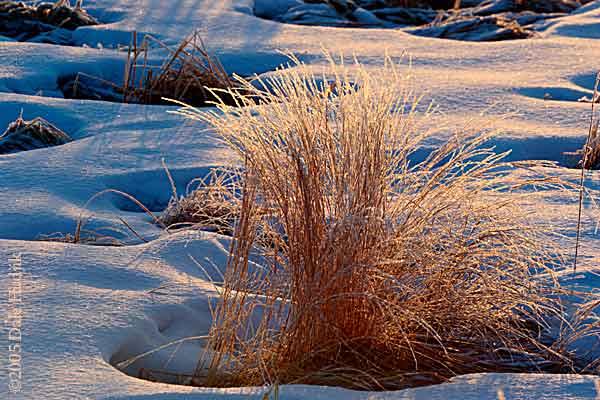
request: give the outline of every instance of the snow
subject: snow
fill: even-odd
[[[254,16],[255,4],[265,16],[274,15],[295,0],[183,0],[176,2],[153,0],[86,0],[83,5],[102,25],[81,28],[71,33],[74,46],[23,43],[0,37],[0,131],[23,112],[25,120],[42,117],[68,134],[75,141],[58,147],[0,155],[0,272],[0,310],[14,309],[7,293],[16,281],[8,275],[18,254],[22,265],[22,390],[17,394],[8,393],[8,325],[4,323],[0,343],[0,399],[261,399],[264,388],[205,389],[148,382],[120,373],[111,364],[182,338],[206,335],[211,320],[208,304],[217,296],[210,280],[218,281],[226,260],[228,239],[214,234],[187,232],[165,234],[130,202],[111,193],[84,207],[93,195],[109,187],[131,193],[157,213],[169,202],[170,186],[160,160],[164,158],[181,194],[190,180],[203,175],[212,167],[230,163],[232,156],[205,126],[166,112],[173,107],[132,105],[64,99],[56,84],[58,77],[83,72],[119,82],[127,53],[115,49],[129,43],[132,31],[154,34],[173,45],[195,28],[200,30],[210,51],[218,55],[228,71],[248,76],[270,72],[286,60],[279,50],[293,51],[304,61],[318,67],[324,64],[321,47],[359,57],[374,74],[380,69],[385,53],[405,65],[416,87],[438,106],[441,116],[449,126],[478,125],[482,112],[491,117],[505,116],[498,122],[504,132],[494,143],[498,150],[512,150],[512,160],[541,159],[563,162],[562,152],[578,150],[585,141],[591,105],[577,102],[580,97],[591,96],[600,54],[600,2],[591,3],[569,16],[550,21],[535,39],[489,43],[470,43],[418,37],[403,30],[341,28],[289,25]],[[281,388],[280,399],[495,399],[500,388],[508,399],[587,399],[597,397],[596,378],[576,375],[478,374],[458,377],[445,384],[389,393],[365,393],[340,389],[292,385]],[[122,247],[103,247],[36,241],[41,234],[73,233],[80,215],[89,217],[85,228],[120,227],[120,216],[149,242],[144,244],[126,230],[117,237],[133,245]],[[579,272],[563,271],[564,282],[590,290],[600,286],[596,276],[599,253],[592,208],[585,209],[584,241]],[[183,342],[171,360],[172,347],[153,353],[128,369],[169,367],[172,371],[191,372],[202,349],[202,339]],[[573,198],[558,198],[551,193],[532,200],[540,219],[572,232],[578,212]],[[555,173],[577,180],[578,172],[557,167]],[[189,257],[198,260],[212,276],[208,277]],[[587,181],[597,186],[596,172]]]

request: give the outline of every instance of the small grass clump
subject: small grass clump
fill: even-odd
[[[123,86],[124,102],[132,102],[146,104],[159,104],[165,102],[164,98],[178,100],[190,104],[203,105],[208,102],[217,100],[207,88],[216,89],[229,89],[233,87],[232,81],[217,58],[208,53],[198,32],[194,32],[183,40],[177,48],[171,48],[156,38],[147,35],[139,46],[137,42],[137,36],[134,32],[132,43],[129,49]],[[151,44],[156,44],[169,54],[160,67],[148,65],[148,50]]]
[[[582,148],[574,152],[567,152],[563,153],[566,161],[566,166],[579,169],[590,170],[596,170],[600,169],[600,138],[598,135],[598,124],[596,123],[590,132],[589,138]]]
[[[232,98],[225,92],[219,96],[208,89],[233,90],[233,82],[217,58],[208,53],[197,31],[187,37],[175,48],[170,47],[158,39],[148,34],[140,41],[138,34],[133,32],[131,44],[128,48],[122,83],[116,83],[94,76],[83,73],[61,77],[58,83],[66,98],[88,99],[141,104],[173,104],[166,99],[176,100],[197,106],[205,106],[211,102],[221,101],[232,105]],[[149,51],[151,47],[161,50],[167,54],[161,64],[156,65],[150,61]]]
[[[70,136],[49,122],[40,117],[27,121],[20,115],[14,122],[10,123],[6,130],[0,136],[0,154],[5,154],[56,146],[67,144],[73,140]]]
[[[387,60],[384,74],[374,73],[357,63],[352,78],[331,59],[333,82],[294,60],[296,65],[265,82],[270,91],[262,91],[247,83],[240,83],[253,97],[266,100],[267,108],[220,106],[220,112],[201,112],[186,106],[179,111],[184,115],[209,122],[239,157],[245,169],[239,175],[238,198],[239,208],[220,305],[215,311],[209,348],[218,355],[198,364],[196,385],[215,386],[297,383],[336,385],[357,389],[385,390],[438,382],[458,374],[488,371],[573,371],[577,363],[566,350],[567,334],[557,339],[552,327],[566,319],[560,299],[562,291],[552,270],[563,262],[560,251],[554,249],[552,233],[533,221],[532,214],[521,205],[525,194],[521,188],[549,184],[507,172],[515,167],[484,144],[493,132],[457,131],[446,140],[426,125],[430,111],[417,112],[419,100],[393,62]],[[259,256],[265,268],[251,271],[248,265]],[[241,104],[252,105],[245,97],[232,94]]]
[[[215,231],[222,234],[231,235],[238,208],[234,203],[235,196],[232,191],[236,183],[230,179],[235,177],[234,173],[224,169],[212,169],[206,177],[193,180],[188,184],[185,196],[179,196],[169,172],[169,178],[172,184],[172,196],[167,207],[158,219],[167,229],[174,229],[192,226],[199,229]]]

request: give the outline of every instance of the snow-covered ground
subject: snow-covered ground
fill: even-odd
[[[41,116],[68,133],[75,141],[62,146],[0,156],[0,306],[3,324],[0,339],[0,399],[222,399],[261,398],[264,389],[204,389],[154,383],[125,375],[110,365],[178,339],[205,335],[211,322],[208,303],[216,295],[205,273],[192,261],[191,256],[206,266],[211,279],[218,280],[226,258],[227,238],[205,233],[183,232],[166,235],[128,201],[110,194],[83,208],[88,199],[103,189],[114,188],[131,193],[157,213],[163,209],[172,194],[160,160],[166,161],[181,192],[192,178],[204,176],[210,167],[226,164],[232,157],[203,125],[166,112],[173,108],[63,99],[56,79],[80,71],[112,80],[120,79],[126,54],[114,49],[129,42],[132,31],[151,33],[173,45],[194,29],[200,29],[209,50],[217,55],[229,72],[245,75],[268,73],[286,60],[279,50],[292,51],[308,64],[323,64],[322,47],[349,55],[355,54],[374,72],[382,65],[385,54],[407,65],[411,56],[414,86],[435,102],[448,125],[460,126],[481,116],[504,116],[502,137],[495,140],[498,150],[512,149],[512,160],[541,159],[563,162],[562,152],[578,150],[585,141],[591,105],[577,102],[581,96],[591,97],[596,71],[600,64],[600,1],[593,2],[567,17],[554,20],[534,39],[488,43],[463,42],[414,36],[402,30],[340,28],[286,25],[253,16],[254,0],[86,0],[83,5],[102,25],[74,30],[72,47],[16,42],[0,37],[0,131],[22,112],[26,120]],[[288,386],[281,388],[281,399],[465,399],[496,398],[500,389],[508,399],[585,399],[598,397],[596,377],[569,375],[482,374],[457,377],[447,384],[389,393],[369,393],[330,388]],[[139,244],[123,247],[101,247],[36,241],[41,234],[73,233],[80,214],[90,217],[86,228],[123,227],[118,218],[123,218],[149,242],[143,243],[125,231],[121,239]],[[582,256],[578,273],[564,272],[564,281],[593,288],[600,285],[594,275],[600,254],[594,222],[600,216],[590,208],[586,210]],[[190,340],[150,355],[129,369],[168,367],[171,371],[190,372],[201,350],[201,340]],[[540,219],[553,223],[562,230],[573,230],[578,210],[572,200],[546,196],[534,203]],[[10,393],[8,371],[17,369],[14,334],[15,311],[21,311],[21,392]],[[578,172],[558,167],[555,173],[576,179]],[[587,181],[597,186],[596,172]],[[11,291],[21,285],[19,298]]]

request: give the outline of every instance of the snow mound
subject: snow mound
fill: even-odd
[[[23,108],[25,115],[50,121],[74,139],[68,145],[0,155],[0,309],[13,312],[18,306],[8,298],[8,289],[21,285],[21,392],[9,393],[8,364],[0,363],[0,398],[31,399],[262,399],[265,388],[206,389],[156,383],[136,378],[140,368],[163,368],[176,346],[171,346],[121,372],[114,364],[182,338],[206,335],[210,320],[208,305],[217,293],[210,281],[218,281],[226,263],[228,237],[191,231],[167,235],[132,204],[109,196],[83,208],[89,197],[110,187],[133,193],[159,213],[168,203],[172,194],[160,160],[165,159],[181,194],[190,180],[207,175],[208,169],[230,164],[233,156],[203,124],[193,124],[169,113],[173,107],[65,99],[57,84],[60,77],[83,72],[116,82],[122,81],[125,53],[117,49],[130,43],[132,32],[151,33],[173,46],[195,29],[201,29],[207,48],[219,58],[227,71],[246,76],[271,71],[287,60],[279,51],[288,50],[319,70],[325,63],[320,48],[357,56],[373,74],[380,72],[385,54],[399,61],[408,53],[413,65],[399,72],[411,74],[416,92],[425,92],[424,104],[433,99],[445,119],[430,122],[452,128],[485,123],[481,120],[502,116],[499,127],[504,133],[493,142],[498,151],[511,150],[510,160],[544,159],[560,162],[564,151],[575,151],[585,144],[591,105],[577,102],[583,95],[591,98],[600,52],[600,2],[594,1],[568,15],[540,22],[532,39],[486,43],[440,40],[408,33],[409,29],[355,29],[277,23],[274,16],[301,4],[292,0],[184,0],[170,3],[163,0],[85,0],[85,9],[103,24],[68,30],[73,47],[23,42],[0,36],[0,126],[7,126]],[[454,378],[447,384],[389,393],[366,393],[330,388],[289,385],[281,388],[280,399],[495,399],[501,389],[507,399],[594,399],[597,395],[594,376],[531,374],[478,374]],[[38,241],[40,234],[73,232],[82,214],[89,229],[122,229],[121,217],[149,243],[119,247],[100,247]],[[598,213],[588,204],[584,208],[580,271],[563,273],[565,286],[595,291],[600,285],[597,275],[600,256],[595,227]],[[550,192],[531,200],[535,217],[570,235],[576,224],[576,200]],[[203,341],[183,342],[167,366],[184,373],[192,368]],[[382,20],[401,25],[404,11],[362,8]],[[316,23],[346,21],[328,7],[328,18],[303,10]],[[554,173],[577,181],[580,172],[556,166]],[[9,275],[16,257],[20,257],[22,275]],[[0,348],[9,349],[8,326],[4,326]],[[418,24],[427,23],[434,13],[422,9]],[[596,171],[587,184],[597,187]],[[206,267],[208,277],[190,257]],[[596,345],[594,341],[581,346],[584,350]],[[244,11],[254,9],[263,19]]]

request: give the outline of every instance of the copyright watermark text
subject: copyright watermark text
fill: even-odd
[[[23,271],[21,254],[17,254],[10,257],[8,261],[9,267],[7,277],[8,284],[7,295],[7,310],[4,321],[8,338],[8,350],[6,359],[8,375],[8,387],[10,392],[16,394],[22,390],[22,358],[21,354],[22,346],[22,289]]]

